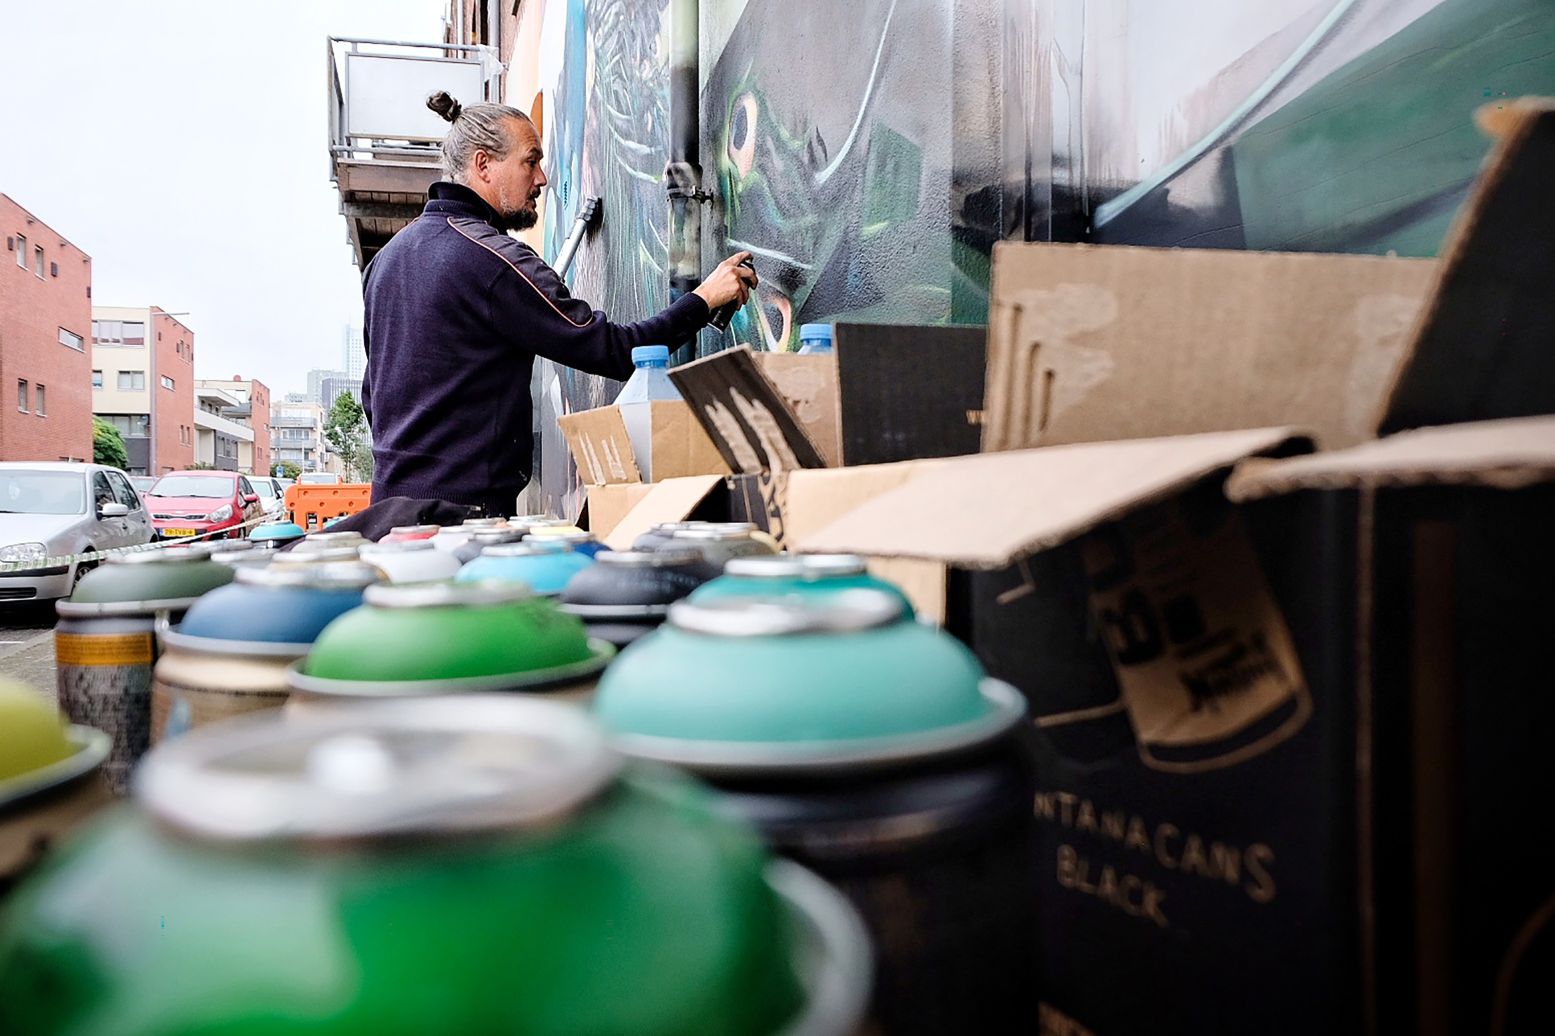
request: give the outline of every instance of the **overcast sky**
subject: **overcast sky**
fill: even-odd
[[[338,366],[343,326],[361,324],[360,282],[328,172],[325,38],[330,35],[437,42],[445,0],[82,0],[64,5],[0,0],[0,21],[6,101],[0,105],[0,189],[93,257],[93,301],[105,305],[158,305],[181,316],[196,333],[196,375],[203,378],[258,377],[280,395],[304,389],[307,369]]]

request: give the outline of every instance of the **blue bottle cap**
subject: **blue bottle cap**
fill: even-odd
[[[635,346],[631,351],[631,358],[634,365],[653,362],[667,362],[669,357],[669,347],[662,345]]]
[[[802,342],[809,340],[823,340],[831,343],[834,339],[833,330],[833,325],[828,323],[806,323],[801,325],[798,339]]]

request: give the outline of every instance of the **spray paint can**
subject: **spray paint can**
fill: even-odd
[[[380,581],[379,570],[360,561],[331,564],[275,566],[262,570],[240,570],[234,583],[211,592],[192,605],[181,624],[159,632],[160,656],[155,664],[152,703],[153,742],[178,735],[192,727],[244,713],[280,708],[290,695],[286,668],[306,654],[324,626],[361,603],[364,588]]]
[[[128,791],[130,771],[150,744],[152,676],[156,655],[155,632],[158,626],[180,620],[185,612],[202,594],[233,581],[234,569],[211,560],[208,551],[174,547],[116,557],[83,578],[72,598],[58,602],[55,641],[59,706],[73,723],[95,727],[109,735],[113,746],[103,771],[116,795]]]
[[[741,304],[732,300],[713,312],[708,323],[721,332],[726,331],[733,316],[739,309]],[[738,265],[754,270],[754,262],[748,257],[741,261]]]

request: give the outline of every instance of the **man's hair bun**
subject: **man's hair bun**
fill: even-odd
[[[428,96],[426,103],[427,107],[451,124],[458,119],[463,110],[462,104],[446,92],[441,91]]]

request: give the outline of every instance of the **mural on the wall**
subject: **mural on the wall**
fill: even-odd
[[[739,342],[761,349],[794,349],[804,321],[984,322],[991,247],[1000,238],[1434,255],[1489,146],[1469,120],[1474,107],[1507,95],[1555,93],[1555,0],[1009,0],[851,0],[843,16],[836,0],[700,0],[700,144],[704,186],[717,197],[703,212],[703,268],[740,248],[752,250],[764,286],[724,335],[703,334],[702,354]],[[547,254],[554,255],[584,197],[604,195],[604,225],[586,244],[569,279],[574,292],[620,320],[642,319],[667,302],[665,165],[669,152],[668,0],[548,0],[542,52],[550,194],[545,229]],[[575,514],[582,498],[554,417],[609,401],[613,384],[541,363],[535,386],[543,504]]]
[[[1104,6],[1077,0],[1036,0],[1009,8],[1005,84],[1024,84],[1011,54],[1034,54],[1037,74],[1028,81],[1039,102],[1011,115],[1005,127],[1007,186],[1026,215],[1021,231],[1029,237],[1159,245],[1435,255],[1489,147],[1471,121],[1475,107],[1502,97],[1555,93],[1555,4],[1545,0],[1260,0],[1123,0]]]
[[[668,143],[667,0],[553,0],[545,9],[545,54],[561,60],[541,71],[547,109],[544,146],[551,187],[545,214],[544,254],[555,257],[585,199],[603,198],[603,220],[579,251],[566,279],[571,291],[619,322],[646,318],[667,304],[665,195],[661,180]],[[536,454],[542,501],[553,511],[575,514],[581,503],[573,464],[554,422],[557,416],[610,403],[620,385],[543,361],[538,362],[534,388],[539,433]]]
[[[704,19],[725,23],[718,52],[699,55],[703,66],[701,160],[718,201],[707,223],[707,263],[737,250],[751,251],[762,282],[757,298],[734,317],[727,342],[774,350],[797,349],[800,323],[843,319],[930,323],[950,318],[952,269],[949,209],[951,164],[949,14],[952,5],[941,0],[859,0],[840,18],[831,4],[703,0]]]

